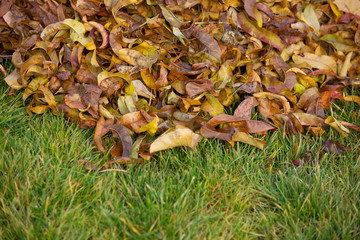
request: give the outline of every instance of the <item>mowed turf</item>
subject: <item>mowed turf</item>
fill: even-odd
[[[360,217],[359,213],[360,173],[359,134],[352,131],[349,137],[343,138],[335,131],[328,129],[325,135],[315,138],[308,135],[284,135],[279,131],[266,136],[267,143],[264,151],[238,142],[233,149],[229,144],[215,140],[203,140],[196,149],[178,148],[159,153],[154,159],[143,164],[127,165],[121,168],[127,172],[114,171],[100,172],[87,170],[76,162],[82,159],[99,165],[109,159],[109,154],[104,155],[98,152],[92,143],[93,129],[81,129],[59,116],[55,116],[48,112],[40,116],[30,116],[26,113],[19,92],[12,96],[4,96],[9,90],[1,75],[0,92],[0,239],[218,239],[360,239]],[[310,150],[317,156],[324,141],[329,139],[350,147],[353,151],[340,154],[325,154],[317,164],[296,167],[290,162]],[[359,107],[354,103],[335,102],[327,113],[337,119],[359,124]]]

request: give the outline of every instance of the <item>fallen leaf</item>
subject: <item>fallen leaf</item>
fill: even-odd
[[[220,61],[221,57],[221,50],[219,45],[216,40],[212,38],[210,34],[204,31],[199,27],[194,27],[192,30],[192,35],[198,39],[203,44],[204,44],[208,51],[210,55],[212,55],[216,60]]]
[[[303,15],[304,15],[304,19],[309,26],[311,26],[314,30],[319,31],[320,29],[320,24],[318,20],[317,16],[313,7],[311,4],[310,4],[305,7]]]
[[[180,125],[178,125],[173,128],[170,129],[158,137],[150,146],[150,153],[152,153],[167,149],[176,147],[181,146],[187,146],[193,148],[195,148],[198,143],[200,140],[200,135],[199,135],[195,133],[191,130],[190,129]]]
[[[237,13],[235,9],[233,8],[228,9],[230,15],[233,19],[237,17],[237,22],[238,26],[251,35],[257,38],[266,43],[267,43],[276,48],[280,51],[282,51],[285,47],[281,40],[277,35],[270,31],[263,28],[261,28],[255,25],[252,21],[248,19],[244,13],[242,12]]]
[[[256,7],[256,0],[248,0],[244,1],[244,6],[245,10],[249,16],[250,16],[256,20],[257,22],[258,27],[260,27],[261,28],[263,23],[262,16],[261,14]]]
[[[122,154],[121,158],[130,158],[132,146],[133,144],[131,136],[127,128],[120,124],[112,124],[107,127],[113,134],[115,138],[118,138],[121,144]]]
[[[244,119],[249,120],[251,119],[251,116],[252,110],[255,105],[255,101],[254,97],[249,97],[240,103],[236,109],[235,108],[234,115],[235,117]]]
[[[306,64],[312,67],[312,68],[328,70],[333,71],[331,72],[337,73],[337,66],[336,62],[332,57],[324,55],[318,55],[310,53],[304,53],[304,57],[297,55],[293,55],[292,59],[296,65]]]
[[[14,70],[13,72],[4,78],[4,81],[12,88],[17,90],[23,88],[23,87],[18,81],[20,77],[20,74],[16,71],[18,70]]]
[[[111,130],[107,127],[114,123],[113,119],[111,119],[105,120],[104,117],[100,117],[100,118],[97,123],[94,136],[95,143],[97,147],[100,151],[105,152],[106,150],[104,146],[103,145],[102,137],[110,131]]]
[[[326,152],[334,153],[339,154],[340,154],[346,151],[351,151],[351,149],[342,145],[331,140],[326,140],[323,144],[321,149]]]
[[[360,16],[360,1],[358,0],[335,0],[334,3],[341,11],[348,12],[353,14],[358,15]]]
[[[286,98],[285,97],[278,94],[266,92],[263,92],[259,93],[254,93],[253,96],[257,98],[261,98],[278,99],[282,103],[283,107],[284,114],[285,113],[289,113],[291,109],[290,110],[290,105]]]
[[[329,116],[325,121],[325,123],[332,127],[333,128],[341,134],[342,136],[347,137],[350,133],[350,131],[339,122],[332,116]]]
[[[232,141],[237,141],[245,143],[256,147],[262,150],[264,149],[266,142],[262,140],[258,139],[255,138],[248,134],[244,132],[235,132],[232,137]]]
[[[118,55],[120,59],[128,63],[129,64],[139,68],[140,69],[146,69],[152,66],[157,60],[159,56],[160,55],[153,57],[148,57],[144,55],[138,51],[130,49],[124,48],[119,50]]]

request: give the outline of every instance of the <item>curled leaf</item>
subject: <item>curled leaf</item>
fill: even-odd
[[[291,109],[290,110],[290,105],[286,98],[285,97],[278,94],[267,92],[263,92],[259,93],[254,93],[253,96],[257,98],[263,98],[276,99],[280,100],[283,106],[283,109],[284,113],[289,113]]]
[[[333,128],[337,131],[343,136],[345,136],[345,137],[349,135],[350,131],[339,122],[332,116],[329,116],[325,121],[325,123],[332,127]]]
[[[5,77],[4,80],[10,87],[17,90],[22,88],[24,87],[20,84],[19,84],[18,80],[20,79],[20,75],[16,69],[12,72],[12,73]]]
[[[108,128],[113,133],[114,137],[118,138],[120,142],[122,151],[122,158],[130,158],[132,147],[133,144],[131,136],[127,128],[120,124],[111,124],[113,125],[109,125]]]
[[[266,142],[262,140],[258,139],[255,138],[248,134],[244,132],[235,132],[232,137],[232,141],[237,141],[245,143],[256,147],[262,150],[264,149]]]
[[[106,150],[104,146],[103,145],[102,137],[109,132],[110,129],[107,127],[114,123],[113,119],[109,119],[105,121],[104,117],[100,117],[100,118],[97,123],[95,130],[94,138],[96,146],[100,151],[105,152]]]
[[[200,140],[200,135],[197,134],[188,128],[180,125],[178,125],[173,128],[170,129],[157,138],[150,146],[150,153],[152,153],[163,150],[180,146],[187,146],[193,148],[195,148],[198,143]]]

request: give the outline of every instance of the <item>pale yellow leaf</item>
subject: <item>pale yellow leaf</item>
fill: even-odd
[[[186,127],[180,125],[176,125],[175,127],[170,129],[157,138],[151,145],[150,148],[150,153],[158,152],[159,151],[176,147],[181,146],[187,146],[193,148],[195,148],[198,143],[200,140],[200,135],[196,134],[190,129]]]

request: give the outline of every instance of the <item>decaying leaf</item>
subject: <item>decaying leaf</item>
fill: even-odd
[[[324,142],[322,146],[322,150],[328,152],[333,153],[340,154],[346,151],[350,151],[352,150],[348,147],[342,145],[331,140],[328,140]]]

